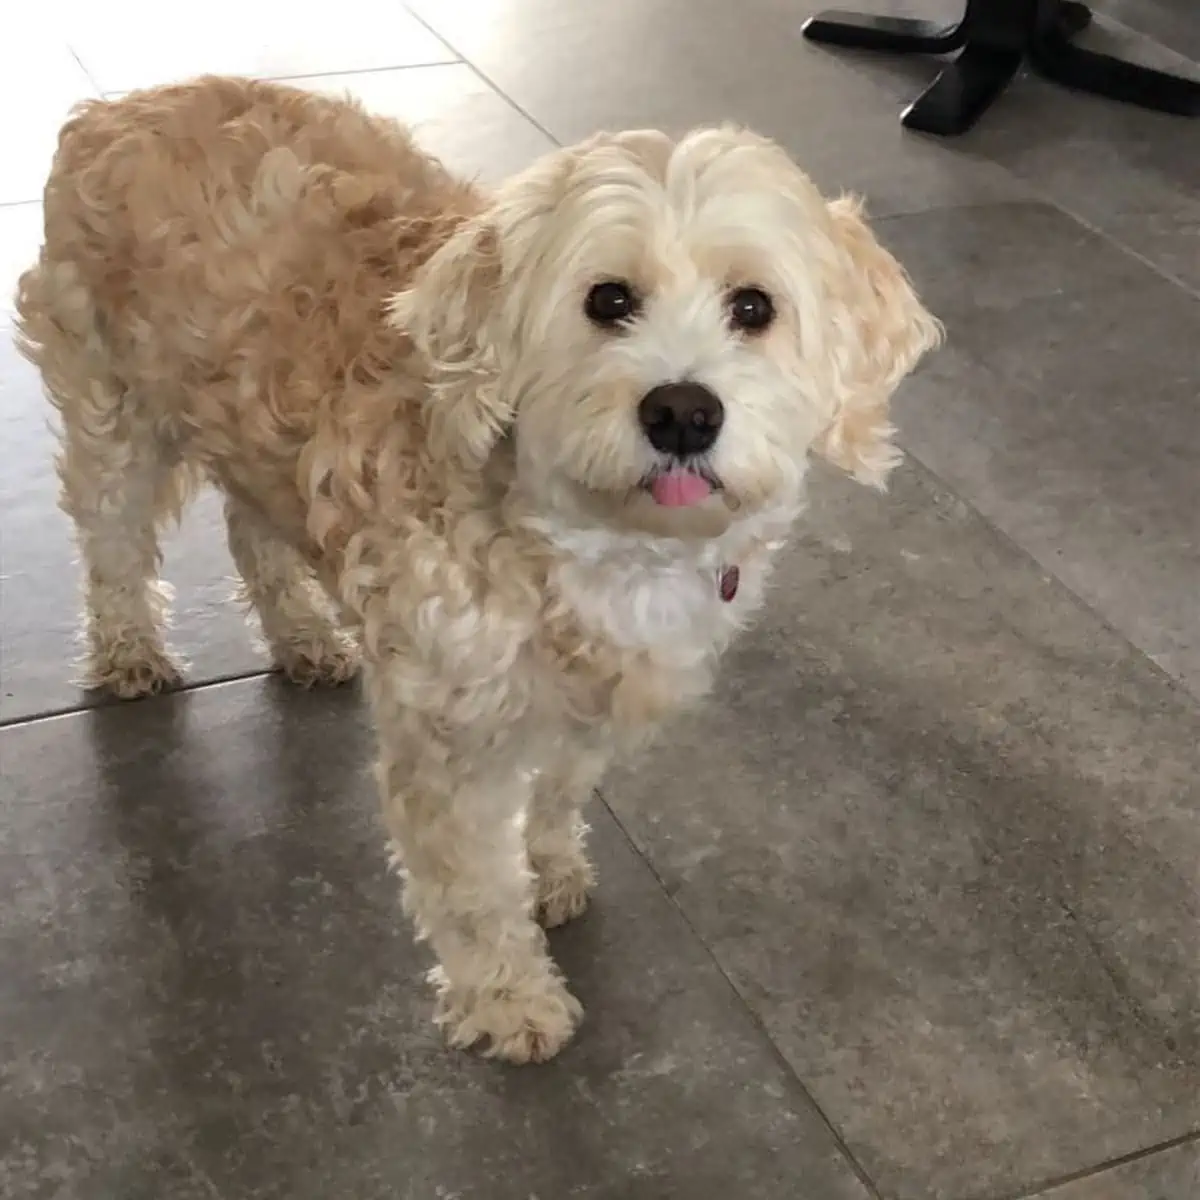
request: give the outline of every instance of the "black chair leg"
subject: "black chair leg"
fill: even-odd
[[[1089,8],[1078,0],[966,0],[963,19],[953,25],[832,10],[809,19],[803,27],[804,36],[811,41],[850,48],[900,53],[943,54],[961,51],[923,95],[905,110],[902,118],[906,127],[938,135],[958,135],[970,128],[1026,60],[1037,73],[1066,86],[1152,109],[1184,115],[1200,115],[1200,82],[1130,64],[1111,56],[1077,47],[1070,41],[1092,20]]]
[[[963,22],[945,25],[923,20],[871,15],[830,9],[807,20],[802,27],[802,34],[811,41],[851,48],[898,53],[936,54],[950,53],[960,48],[964,42]]]
[[[906,128],[941,136],[955,136],[966,132],[1006,86],[1022,62],[1020,51],[1004,51],[968,44],[954,61],[947,65],[928,89],[903,111],[901,119]]]
[[[1064,86],[1148,109],[1185,116],[1200,116],[1200,82],[1126,62],[1118,58],[1072,45],[1069,39],[1077,30],[1068,31],[1061,26],[1040,32],[1031,43],[1028,54],[1031,67],[1041,75]]]

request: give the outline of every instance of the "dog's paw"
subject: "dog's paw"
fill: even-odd
[[[276,666],[291,683],[306,689],[322,686],[335,688],[354,679],[358,672],[360,664],[359,648],[348,636],[335,632],[271,645],[271,653]]]
[[[581,848],[571,853],[544,858],[534,855],[531,863],[535,878],[535,917],[544,928],[550,929],[558,927],[583,914],[587,907],[590,894],[596,882],[594,869]]]
[[[566,1045],[582,1020],[583,1008],[558,976],[550,974],[515,981],[507,986],[489,986],[464,992],[451,985],[440,968],[434,968],[429,977],[439,992],[435,1019],[450,1046],[459,1049],[477,1048],[484,1056],[515,1064],[538,1063],[550,1060]]]
[[[160,645],[146,640],[111,645],[92,651],[85,660],[81,683],[87,690],[103,690],[122,700],[135,700],[179,687],[183,681],[182,669]]]

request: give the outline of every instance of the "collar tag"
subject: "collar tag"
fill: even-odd
[[[738,591],[740,576],[739,568],[735,566],[730,566],[722,569],[719,576],[718,588],[720,599],[726,603],[732,602]]]

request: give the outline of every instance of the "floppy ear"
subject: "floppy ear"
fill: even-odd
[[[895,431],[887,415],[893,390],[924,354],[942,341],[942,326],[920,303],[902,267],[878,242],[864,220],[860,202],[849,196],[828,203],[834,231],[835,255],[829,287],[836,338],[831,357],[834,410],[832,422],[815,445],[817,451],[865,485],[881,488],[902,456],[892,441]]]
[[[420,269],[412,286],[392,299],[389,312],[393,325],[407,333],[428,365],[429,378],[424,407],[430,449],[439,457],[458,457],[469,466],[481,466],[512,420],[513,411],[501,394],[495,335],[496,308],[500,292],[502,272],[499,233],[484,216],[465,222]]]

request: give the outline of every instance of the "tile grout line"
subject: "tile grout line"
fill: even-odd
[[[75,61],[94,90],[97,96],[102,96],[103,92],[99,85],[97,80],[74,47],[68,41],[65,45],[73,60]]]
[[[1070,900],[1057,896],[1057,902],[1067,915],[1076,925],[1093,958],[1116,992],[1127,1004],[1130,1015],[1143,1032],[1152,1037],[1174,1055],[1179,1056],[1177,1045],[1169,1032],[1158,1027],[1151,1014],[1134,993],[1130,982],[1123,979],[1109,958],[1105,955],[1098,939]],[[1191,1132],[1200,1134],[1200,1129]]]
[[[1084,1169],[1042,1181],[1029,1188],[999,1196],[994,1200],[1037,1200],[1041,1197],[1053,1200],[1052,1193],[1056,1190],[1074,1183],[1094,1178],[1122,1167],[1134,1164],[1164,1153],[1194,1144],[1200,1147],[1200,1128],[1160,1143],[1133,1151]]]
[[[1190,297],[1200,300],[1200,288],[1193,287],[1133,247],[1128,245],[1048,193],[1039,189],[1037,183],[1023,175],[1005,168],[1033,189],[1035,194],[1041,197],[1043,202],[1059,211],[1094,235],[1100,238],[1140,263],[1161,280],[1177,287]]]
[[[1013,535],[992,520],[978,507],[964,496],[953,483],[931,467],[920,455],[903,443],[902,428],[900,440],[904,457],[917,467],[926,477],[934,481],[980,521],[992,535],[1017,556],[1033,566],[1037,574],[1057,588],[1063,596],[1094,619],[1102,628],[1135,653],[1172,692],[1193,707],[1200,708],[1200,695],[1181,679],[1176,677],[1112,622],[1109,618],[1074,589],[1053,569],[1045,565],[1028,549],[1020,544]],[[972,354],[964,352],[964,359],[977,369],[993,370]],[[1017,384],[1024,392],[1029,390],[1023,385]]]
[[[406,11],[433,36],[443,43],[450,51],[458,57],[458,61],[470,68],[492,91],[550,141],[553,146],[562,148],[562,142],[549,131],[542,123],[498,86],[490,76],[481,69],[452,42],[437,30],[419,13],[405,4]]]
[[[987,158],[988,162],[1009,173],[1017,180],[1032,189],[1027,197],[1007,199],[986,199],[947,206],[870,214],[873,223],[878,224],[913,217],[934,217],[940,213],[976,209],[1038,206],[1055,210],[1091,234],[1140,264],[1159,280],[1180,289],[1191,298],[1200,299],[1200,290],[1172,274],[1152,260],[1039,187],[1036,182],[1014,171],[995,159]]]
[[[1191,707],[1200,709],[1200,696],[1183,681],[1172,674],[1126,634],[1114,625],[1110,619],[1067,584],[1055,571],[1045,566],[1028,550],[1017,542],[1014,537],[987,517],[982,511],[960,494],[952,484],[936,472],[911,450],[904,448],[905,455],[918,465],[925,474],[934,480],[980,520],[989,531],[1012,551],[1032,565],[1038,574],[1060,590],[1062,594],[1095,620],[1100,626],[1127,647],[1150,668],[1151,672],[1167,685],[1173,694],[1185,701]]]
[[[602,790],[597,788],[595,793],[631,850],[650,871],[661,892],[691,934],[751,1022],[752,1026],[770,1049],[771,1055],[803,1098],[805,1104],[816,1116],[834,1141],[836,1147],[872,1200],[887,1200],[849,1145],[770,1033],[762,1019],[749,1003],[713,950],[667,887],[655,864],[638,846],[624,823],[606,799]]]
[[[18,728],[91,712],[136,707],[142,703],[168,699],[175,696],[182,696],[230,684],[274,677],[278,673],[268,668],[254,668],[239,672],[232,672],[203,679],[151,696],[132,701],[107,698],[96,704],[74,703],[0,719],[0,733],[10,729]]]
[[[458,67],[472,68],[459,57],[444,60],[416,63],[325,71],[310,71],[294,74],[244,76],[259,82],[294,84],[308,79],[319,80],[333,78],[420,71]],[[134,88],[119,88],[100,92],[101,99],[111,101],[118,100],[136,91],[142,90],[141,86]]]
[[[873,1200],[887,1200],[838,1129],[774,1039],[759,1015],[749,1003],[712,948],[671,893],[653,861],[640,849],[623,821],[606,799],[601,789],[596,789],[596,795],[615,824],[629,847],[648,868],[663,894],[691,933],[750,1019],[754,1027],[771,1048],[772,1054],[833,1138],[837,1147]],[[1052,1193],[1058,1189],[1193,1144],[1200,1146],[1200,1127],[1183,1134],[1058,1176],[1051,1176],[1015,1191],[997,1195],[986,1200],[1053,1200]],[[1063,903],[1064,911],[1074,916]]]
[[[263,76],[263,80],[275,82],[285,82],[309,78],[325,78],[343,76],[356,76],[404,71],[422,71],[438,68],[455,67],[467,65],[459,56],[448,59],[415,63],[356,68],[345,70],[308,71],[297,73]],[[449,53],[456,56],[456,51],[447,47]]]

